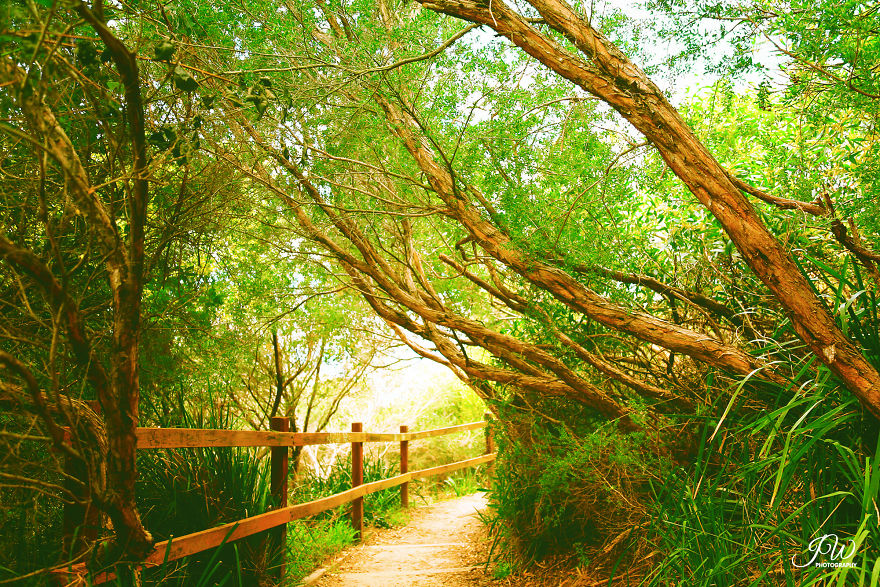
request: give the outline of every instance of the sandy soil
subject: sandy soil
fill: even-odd
[[[500,584],[483,570],[487,554],[485,531],[475,512],[486,507],[485,498],[482,493],[411,510],[410,523],[404,527],[375,531],[361,544],[347,550],[336,565],[330,564],[328,571],[312,585],[319,587],[403,587],[408,586],[431,587],[480,587]]]

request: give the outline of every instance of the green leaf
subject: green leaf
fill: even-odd
[[[199,85],[193,76],[185,69],[180,66],[176,66],[173,73],[173,81],[176,88],[185,92],[192,92],[198,89]]]
[[[159,61],[168,62],[172,61],[176,52],[176,48],[174,44],[167,40],[164,40],[154,47],[154,60]]]
[[[82,40],[77,43],[77,49],[76,53],[78,62],[85,68],[96,66],[100,63],[96,47],[93,42]]]
[[[160,151],[166,151],[172,147],[176,142],[177,138],[176,132],[171,126],[164,126],[158,131],[151,133],[147,139],[150,144]]]

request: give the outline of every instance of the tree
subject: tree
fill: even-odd
[[[39,38],[36,44],[19,44],[12,55],[6,54],[0,62],[0,78],[16,111],[18,125],[3,129],[18,145],[18,155],[40,180],[31,196],[39,202],[37,221],[43,226],[42,242],[26,243],[35,236],[19,232],[19,242],[0,236],[0,255],[10,268],[42,289],[54,337],[66,337],[73,360],[84,374],[100,402],[107,433],[107,486],[97,484],[97,465],[91,468],[96,482],[89,487],[91,497],[107,511],[113,521],[120,547],[142,557],[153,544],[149,533],[142,527],[134,502],[134,458],[139,392],[139,345],[144,256],[144,235],[148,198],[146,139],[140,77],[135,55],[106,25],[101,14],[78,2],[74,10],[105,46],[106,56],[115,68],[125,117],[106,130],[106,139],[118,145],[108,165],[97,174],[86,169],[88,158],[62,127],[58,115],[47,98],[54,72],[69,71],[69,63],[63,60],[57,46],[65,37]],[[79,221],[77,215],[90,231],[89,243],[103,261],[113,312],[110,330],[111,340],[106,358],[99,356],[74,293],[69,289],[67,275],[78,268],[59,243]],[[67,446],[57,416],[65,412],[55,386],[51,410],[29,366],[5,351],[1,357],[5,366],[24,379],[31,401],[42,417],[56,447],[82,459],[83,446]],[[94,44],[81,42],[76,56],[84,69],[101,67]],[[107,178],[116,201],[99,197],[94,179]],[[21,15],[16,23],[24,29],[30,24],[46,29],[38,14]],[[106,105],[117,100],[103,89],[95,96],[81,95],[78,100],[93,98]],[[46,184],[64,189],[66,199],[51,201]],[[49,57],[49,75],[41,76],[34,64]],[[125,232],[120,226],[119,215],[125,218]],[[83,75],[75,68],[71,73],[76,77]]]
[[[366,377],[375,369],[380,350],[377,346],[356,348],[350,350],[338,345],[348,342],[332,336],[301,338],[286,336],[283,343],[276,329],[271,333],[271,343],[256,350],[252,368],[244,379],[244,385],[250,397],[239,400],[242,413],[254,412],[254,429],[264,429],[271,418],[279,415],[290,419],[290,432],[325,432],[343,402],[362,386]],[[293,474],[298,473],[303,446],[295,446],[293,450]],[[248,403],[257,407],[248,409]]]
[[[0,318],[4,372],[2,399],[14,431],[27,431],[35,424],[49,436],[57,452],[87,464],[87,487],[65,493],[40,463],[18,463],[36,468],[32,479],[15,473],[8,478],[11,492],[30,482],[35,487],[52,487],[51,496],[94,504],[109,516],[116,536],[115,546],[104,553],[111,561],[120,556],[140,558],[150,551],[153,539],[141,523],[135,504],[135,430],[139,423],[143,365],[148,367],[147,387],[152,389],[163,358],[155,351],[169,341],[162,320],[174,316],[179,338],[200,312],[181,309],[188,300],[202,297],[207,313],[216,302],[193,277],[191,259],[199,255],[199,236],[211,231],[203,220],[228,194],[222,173],[212,177],[211,161],[195,160],[193,126],[198,127],[198,112],[193,110],[191,78],[171,65],[172,57],[164,46],[156,47],[154,58],[145,60],[133,48],[146,41],[126,28],[131,23],[113,8],[77,2],[56,10],[13,3],[2,8],[1,104],[6,118],[0,130],[4,152],[0,253],[4,302]],[[9,437],[12,454],[25,435]],[[97,400],[100,410],[97,416],[83,400]]]
[[[638,129],[705,208],[715,217],[747,263],[785,309],[797,332],[821,361],[825,362],[870,409],[876,409],[877,371],[842,332],[796,263],[763,222],[744,191],[780,207],[818,213],[824,205],[773,197],[740,181],[721,167],[648,78],[608,41],[568,7],[559,3],[536,3],[534,7],[553,32],[545,34],[509,7],[462,3],[426,5],[496,29],[550,69],[607,102]],[[339,212],[345,189],[367,190],[361,186],[319,186],[314,179],[317,163],[305,168],[286,157],[279,145],[288,139],[266,137],[245,121],[243,127],[272,158],[275,166],[286,170],[301,195],[295,199],[266,172],[254,176],[284,197],[306,234],[334,254],[377,312],[388,321],[432,342],[441,356],[429,355],[458,369],[464,376],[519,385],[549,393],[579,395],[603,414],[630,426],[624,409],[582,381],[569,368],[542,350],[496,332],[453,312],[437,300],[417,254],[403,252],[387,263],[367,232]],[[397,173],[429,194],[429,198],[405,202],[405,213],[444,216],[456,222],[465,242],[472,242],[495,263],[597,323],[740,376],[750,376],[752,372],[784,388],[787,380],[743,349],[658,317],[633,311],[598,296],[569,273],[541,259],[555,257],[556,250],[525,250],[514,241],[494,205],[450,163],[455,158],[440,147],[441,139],[397,82],[379,82],[380,86],[369,85],[384,120],[427,183],[416,181],[411,174]],[[666,295],[676,295],[735,321],[737,312],[713,303],[706,297],[636,275],[599,271],[606,277],[650,286]],[[530,304],[485,279],[464,271],[460,274],[518,312]],[[514,370],[505,372],[474,361],[463,352],[455,331],[467,336],[466,345],[480,346]],[[302,202],[310,201],[353,248],[348,249],[315,224]],[[601,372],[642,391],[669,399],[669,395],[605,364]],[[390,150],[372,161],[358,159],[356,147],[347,154],[328,152],[328,159],[360,161],[363,169],[383,170],[383,160],[393,160]],[[398,30],[406,16],[397,19],[379,10],[385,31]],[[406,219],[400,224],[404,250],[414,250],[410,235]],[[331,50],[338,51],[351,35],[339,27]],[[575,345],[581,359],[594,366],[602,362],[588,351]],[[324,153],[325,146],[303,141],[298,146],[305,152]],[[571,53],[554,34],[568,38],[584,57]],[[558,340],[571,347],[573,339],[560,331]],[[389,306],[387,297],[401,306],[402,311]],[[334,195],[328,200],[322,190],[328,187]],[[396,46],[393,42],[386,49],[392,56]],[[397,55],[400,62],[419,61]],[[424,322],[413,321],[410,311]]]
[[[551,30],[569,40],[583,57],[573,55],[551,37],[538,31],[521,16],[506,5],[492,6],[466,2],[453,4],[425,2],[429,8],[492,27],[556,73],[572,81],[609,104],[646,137],[697,199],[716,217],[753,271],[773,293],[786,310],[798,334],[818,358],[832,370],[875,416],[880,415],[880,374],[855,345],[842,333],[789,254],[766,227],[744,194],[759,192],[733,176],[721,166],[691,131],[655,85],[611,43],[568,5],[555,1],[530,3]],[[804,204],[776,198],[774,203],[804,209]]]

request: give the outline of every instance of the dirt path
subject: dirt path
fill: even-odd
[[[338,565],[332,566],[322,577],[312,584],[318,587],[403,587],[408,586],[431,587],[479,587],[498,584],[482,569],[486,559],[485,530],[475,512],[486,507],[486,500],[482,493],[469,496],[412,509],[409,525],[399,528],[375,531],[361,544],[347,549]]]

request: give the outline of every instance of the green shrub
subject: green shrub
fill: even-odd
[[[513,547],[517,559],[505,563],[514,566],[527,561],[539,560],[549,555],[579,553],[583,560],[589,558],[587,549],[599,547],[644,521],[651,481],[661,478],[668,465],[652,451],[643,434],[627,434],[609,426],[592,432],[582,431],[578,434],[568,427],[552,422],[524,419],[496,426],[499,454],[490,494],[492,511],[489,521],[496,534],[506,543],[504,550]]]

